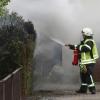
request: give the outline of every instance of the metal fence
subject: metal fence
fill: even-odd
[[[2,80],[0,80],[0,100],[21,100],[21,76],[20,78],[21,74],[21,68],[20,68],[16,70],[12,73]]]

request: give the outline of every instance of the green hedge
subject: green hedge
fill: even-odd
[[[34,26],[31,21],[27,21],[27,22],[20,16],[19,16],[15,13],[11,13],[13,14],[6,14],[5,16],[1,16],[0,19],[0,79],[2,79],[17,68],[19,67],[23,67],[26,65],[23,63],[27,62],[25,63],[29,62],[28,60],[24,62],[23,59],[25,54],[23,53],[25,48],[26,48],[26,47],[27,41],[30,41],[30,46],[28,47],[27,48],[33,52],[30,52],[29,50],[30,55],[33,55],[34,49],[33,47],[35,47],[36,33],[34,29]],[[32,56],[29,56],[30,60],[32,60]],[[31,46],[32,48],[29,47]]]

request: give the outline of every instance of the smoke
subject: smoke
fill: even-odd
[[[33,21],[35,28],[37,32],[37,45],[35,54],[40,56],[41,53],[45,59],[50,59],[49,65],[52,62],[53,66],[55,63],[56,62],[50,61],[55,59],[59,56],[59,54],[56,58],[52,55],[56,54],[54,43],[53,46],[49,39],[49,37],[57,38],[57,40],[59,40],[65,43],[67,43],[76,44],[80,42],[81,32],[82,28],[84,27],[88,27],[92,28],[95,35],[93,36],[100,47],[99,35],[100,29],[99,31],[100,19],[100,12],[99,14],[100,5],[99,7],[100,1],[98,0],[12,0],[12,1],[8,6],[8,7],[10,10],[11,11],[15,11],[19,13],[19,15],[22,15],[26,20],[30,19],[29,20]],[[54,68],[52,73],[53,77],[57,75],[58,76],[60,75],[61,78],[60,79],[62,78],[62,82],[65,82],[65,80],[70,83],[74,82],[73,83],[73,84],[79,79],[75,78],[79,75],[77,73],[78,68],[75,68],[73,71],[73,67],[71,65],[72,56],[71,58],[72,53],[66,48],[61,49],[63,50],[63,58],[62,64],[63,62],[63,68]],[[47,73],[51,71],[52,69],[53,68],[49,67]],[[60,70],[57,73],[54,71]],[[55,78],[59,80],[59,78],[57,77]],[[69,78],[67,79],[67,81],[65,77]],[[54,76],[53,73],[56,73]],[[60,48],[62,47],[56,46]],[[46,62],[48,61],[44,61],[44,63]],[[60,53],[59,49],[58,52]],[[72,72],[73,74],[73,75],[71,74]],[[45,76],[47,75],[46,73]],[[49,47],[48,45],[49,43]],[[52,52],[53,50],[53,54]],[[49,56],[48,54],[49,52]]]
[[[99,29],[97,25],[99,25],[100,21],[99,22],[100,14],[98,13],[99,5],[100,1],[96,0],[61,0],[12,0],[12,2],[10,3],[8,8],[12,11],[16,11],[17,12],[21,15],[24,16],[25,19],[29,19],[33,21],[38,32],[52,35],[51,34],[55,36],[59,36],[60,34],[60,38],[66,40],[67,42],[66,38],[72,39],[72,36],[71,36],[67,34],[71,34],[75,36],[80,33],[81,29],[85,26],[89,26],[89,27],[93,28],[94,32],[99,33]]]
[[[20,15],[24,16],[25,19],[29,19],[32,20],[36,28],[37,32],[43,34],[41,33],[48,35],[53,35],[53,37],[56,37],[65,41],[66,43],[67,41],[67,39],[70,43],[71,42],[73,41],[69,41],[71,39],[73,40],[71,36],[67,34],[76,34],[80,32],[75,31],[79,29],[78,24],[76,28],[77,17],[78,13],[80,13],[81,6],[80,5],[80,0],[12,0],[11,4],[9,4],[9,9],[11,9],[11,11],[15,11],[19,13]]]

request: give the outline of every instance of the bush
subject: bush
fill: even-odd
[[[36,35],[36,31],[35,33],[34,27],[32,23],[33,22],[27,21],[26,23],[22,17],[17,15],[17,13],[13,13],[11,14],[7,14],[3,16],[0,17],[0,79],[4,78],[6,76],[17,68],[23,66],[22,60],[23,46],[28,42],[26,41],[30,39],[33,43],[35,43]]]

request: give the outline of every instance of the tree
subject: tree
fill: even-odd
[[[5,6],[9,4],[8,3],[11,1],[9,0],[0,0],[0,16],[4,14],[5,10]]]

